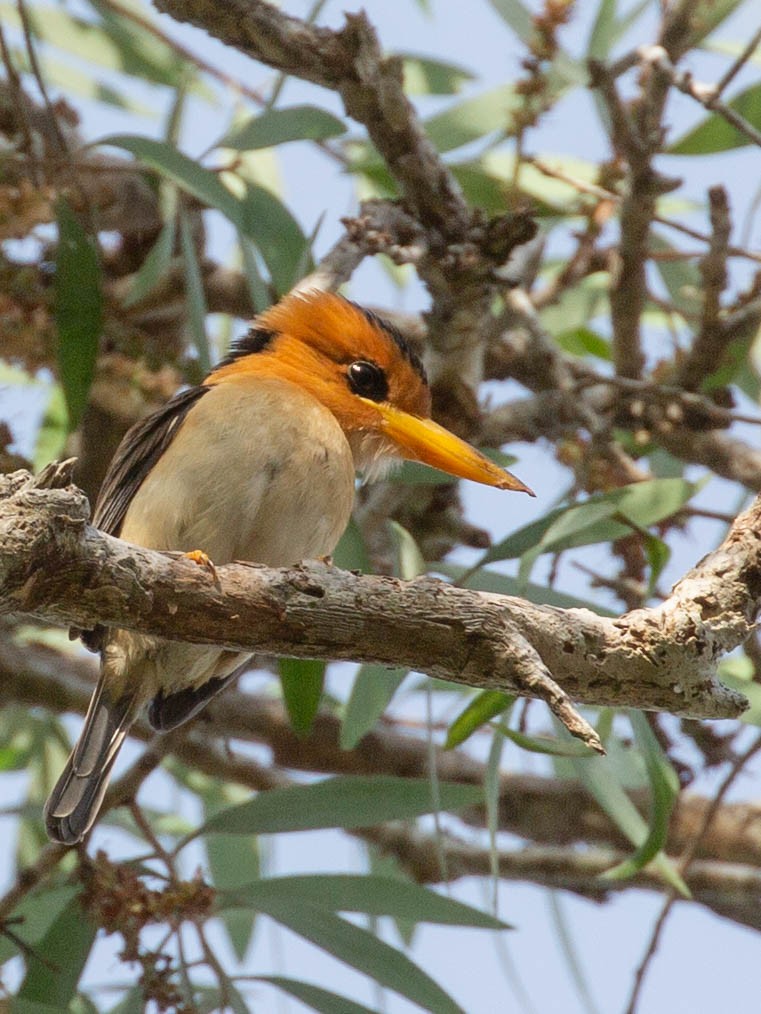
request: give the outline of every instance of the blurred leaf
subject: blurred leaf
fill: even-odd
[[[196,833],[264,834],[335,827],[347,828],[373,825],[385,820],[410,819],[433,810],[433,802],[429,780],[395,778],[388,776],[338,776],[311,784],[271,790],[260,794],[248,802],[224,810],[210,818]],[[443,783],[440,787],[443,808],[455,810],[479,801],[481,793],[478,787]]]
[[[389,668],[381,665],[365,664],[358,669],[345,709],[340,734],[340,746],[342,750],[352,750],[366,734],[372,730],[390,702],[399,686],[407,675],[408,670],[404,668]]]
[[[227,133],[215,146],[238,150],[249,150],[269,147],[294,141],[305,140],[320,141],[346,133],[345,123],[324,109],[311,105],[299,105],[281,109],[269,109],[237,126]]]
[[[581,504],[553,510],[544,517],[520,529],[487,551],[480,563],[519,557],[531,551],[537,555],[619,538],[631,533],[629,524],[641,528],[656,524],[673,515],[698,492],[702,485],[677,478],[664,478],[634,483],[608,493],[593,495]]]
[[[530,9],[518,0],[488,0],[499,15],[514,32],[523,43],[530,43],[534,34],[533,16]]]
[[[492,179],[500,198],[502,211],[511,204],[524,204],[527,197],[536,203],[536,215],[576,214],[592,205],[593,199],[588,195],[581,194],[575,186],[553,176],[547,175],[534,166],[525,162],[516,167],[515,153],[500,147],[485,152],[479,160],[461,163],[452,167],[458,179],[462,179],[462,172],[485,174]],[[598,168],[593,162],[563,155],[545,154],[542,161],[581,182],[594,183],[598,182]]]
[[[454,104],[444,111],[429,118],[424,122],[425,129],[430,139],[440,152],[448,152],[496,132],[506,132],[510,122],[510,116],[518,108],[519,100],[512,85],[505,84],[473,98]]]
[[[411,533],[395,520],[389,519],[387,524],[396,548],[396,559],[395,574],[405,580],[411,580],[427,571],[427,565],[417,544]]]
[[[268,983],[288,994],[321,1014],[377,1014],[376,1011],[313,984],[280,976],[256,976],[254,980]]]
[[[589,322],[600,314],[607,313],[607,305],[610,277],[608,273],[600,271],[593,273],[571,288],[564,291],[556,304],[547,307],[540,313],[540,319],[543,326],[551,334],[559,336],[557,340],[561,347],[576,354],[601,354],[600,358],[611,359],[608,343],[594,334],[589,327]],[[577,353],[563,342],[563,335],[578,335],[577,342],[582,347],[582,351]],[[595,347],[594,352],[584,346],[585,336],[593,336],[591,340]]]
[[[342,569],[359,571],[363,573],[370,573],[372,568],[361,532],[355,520],[352,517],[332,555],[334,565]]]
[[[192,1010],[194,1014],[229,1014],[250,1014],[251,1008],[241,994],[230,977],[221,972],[215,972],[220,982],[219,987],[207,987],[194,984],[193,988],[194,1002],[192,1007],[186,1009]]]
[[[33,463],[36,470],[41,470],[45,465],[61,456],[67,440],[69,419],[63,391],[59,384],[53,384],[51,388],[51,392],[37,436],[33,457]]]
[[[468,70],[459,65],[418,55],[399,53],[395,55],[403,60],[404,70],[404,87],[408,95],[446,95],[455,94],[460,91],[464,83],[475,80],[475,75]]]
[[[379,916],[388,916],[435,924],[495,929],[508,929],[507,925],[480,910],[441,895],[432,890],[409,881],[386,876],[339,874],[307,874],[262,879],[225,894],[221,900],[222,906],[267,906],[270,900],[297,908],[303,903],[336,912],[356,912]]]
[[[44,963],[35,956],[28,957],[26,974],[17,995],[20,1000],[52,1003],[64,1012],[76,993],[77,985],[94,942],[97,928],[80,905],[78,897],[73,897],[59,913],[45,934],[37,943],[35,950],[44,958]]]
[[[748,136],[740,131],[718,112],[713,112],[703,119],[699,124],[668,147],[665,153],[676,155],[701,155],[712,154],[750,145],[754,143]],[[754,84],[733,98],[727,105],[757,129],[761,128],[761,84]]]
[[[86,405],[94,373],[103,319],[100,266],[97,246],[84,230],[65,198],[59,198],[56,204],[56,217],[58,228],[55,277],[55,317],[59,340],[58,361],[61,382],[65,396],[70,430],[76,429]]]
[[[749,705],[748,709],[742,714],[741,721],[749,725],[761,726],[761,685],[755,681],[755,668],[753,662],[745,655],[728,657],[720,662],[718,672],[720,680],[728,687],[742,694],[747,698]]]
[[[220,181],[217,174],[203,167],[169,143],[134,135],[117,134],[108,136],[95,143],[101,146],[110,146],[120,148],[131,153],[143,163],[159,172],[164,178],[172,180],[184,191],[194,196],[203,204],[218,210],[248,235],[249,227],[241,202]]]
[[[154,108],[136,100],[123,92],[103,81],[95,79],[92,74],[82,72],[63,61],[45,55],[42,61],[43,75],[47,84],[66,91],[70,95],[75,95],[87,100],[125,111],[144,118],[155,119],[156,115]],[[32,73],[31,64],[25,51],[14,55],[17,68],[23,73]]]
[[[493,718],[501,714],[511,707],[517,697],[499,691],[489,690],[482,690],[477,693],[450,725],[446,735],[445,749],[451,749],[460,745],[476,731],[487,723]]]
[[[650,569],[650,574],[648,590],[648,595],[652,595],[655,591],[657,582],[671,556],[671,551],[669,547],[663,540],[648,532],[642,531],[645,551]]]
[[[35,950],[56,921],[68,907],[81,890],[78,886],[63,886],[38,890],[22,899],[12,912],[10,918],[13,922],[11,928],[17,938]],[[17,945],[8,937],[0,934],[0,964],[19,951]]]
[[[140,43],[136,44],[135,33],[114,32],[111,25],[78,17],[57,6],[49,5],[37,5],[29,7],[28,14],[33,34],[66,53],[80,58],[88,64],[135,76],[154,84],[173,86],[180,64],[175,52],[159,40],[144,33],[139,33]],[[4,3],[0,5],[0,19],[4,25],[20,28],[21,22],[14,4]]]
[[[452,579],[455,583],[467,588],[500,594],[518,596],[540,605],[552,605],[561,608],[584,608],[605,616],[619,615],[594,602],[561,592],[553,588],[523,581],[515,577],[482,567],[475,570],[447,563],[443,564],[437,563],[436,570]]]
[[[702,297],[703,283],[696,261],[679,257],[672,260],[660,257],[652,259],[661,277],[676,310],[688,318],[693,318],[701,313],[703,301]],[[650,242],[654,250],[663,253],[680,253],[679,249],[671,244],[661,235],[654,231],[650,234]]]
[[[721,24],[742,4],[745,0],[697,0],[690,8],[690,20],[691,34],[687,45],[690,49],[696,46]]]
[[[247,183],[241,209],[242,219],[242,231],[253,239],[259,248],[270,275],[271,281],[278,295],[286,294],[311,267],[309,243],[296,219],[279,199],[267,189],[254,183]]]
[[[271,305],[271,296],[266,282],[260,270],[258,255],[254,242],[238,230],[238,241],[249,294],[256,314],[261,313]]]
[[[637,850],[637,854],[648,845],[650,830],[622,786],[612,766],[603,758],[595,757],[583,760],[576,758],[569,759],[579,781],[594,797],[603,810],[625,836],[630,840]],[[658,853],[653,860],[664,879],[684,897],[690,897],[689,891],[671,860],[662,853]]]
[[[237,836],[220,834],[207,836],[204,843],[213,885],[221,892],[230,892],[259,878],[261,872],[258,837],[252,835],[248,839]],[[254,930],[255,916],[253,912],[230,909],[221,911],[221,918],[239,962],[244,960]],[[217,780],[209,778],[196,790],[203,803],[203,815],[206,820],[229,804],[231,795],[247,795],[246,790],[235,786],[225,786]]]
[[[141,988],[138,986],[127,991],[119,1002],[114,1007],[109,1009],[107,1014],[145,1014],[145,1003],[143,993]]]
[[[574,329],[560,332],[554,335],[556,343],[565,352],[578,356],[592,356],[607,362],[611,361],[612,357],[610,342],[588,327],[583,326]]]
[[[326,667],[325,661],[320,660],[285,658],[280,658],[278,664],[280,680],[284,699],[292,728],[300,736],[306,736],[309,732],[318,710],[323,690]]]
[[[650,823],[647,836],[631,857],[603,874],[606,879],[623,880],[634,875],[656,857],[666,846],[671,815],[679,794],[679,779],[671,763],[665,754],[642,712],[631,710],[629,716],[638,746],[645,760],[650,784],[651,798]],[[672,882],[684,897],[690,897],[690,892],[674,867]]]
[[[295,906],[291,900],[283,901],[270,898],[259,909],[281,924],[367,976],[380,985],[391,989],[427,1010],[442,1014],[465,1014],[459,1006],[424,972],[402,953],[384,942],[363,928],[321,908],[300,902]]]
[[[597,14],[589,37],[586,59],[606,60],[614,47],[650,5],[649,0],[641,0],[620,16],[618,12],[618,0],[602,0],[598,8]]]
[[[132,285],[123,302],[125,308],[131,307],[138,303],[150,293],[169,269],[173,257],[176,229],[176,221],[173,216],[163,226],[157,239],[133,279]]]
[[[191,225],[188,213],[182,208],[178,212],[180,231],[180,247],[182,252],[185,282],[185,294],[190,335],[198,357],[199,366],[205,375],[211,368],[211,359],[206,327],[207,306],[200,265],[198,259]]]
[[[5,1008],[11,1014],[61,1014],[61,1009],[57,1006],[53,1006],[43,1003],[25,1000],[14,997],[12,1001],[12,1005]]]
[[[494,727],[496,732],[513,742],[522,749],[530,752],[555,756],[584,758],[597,756],[597,754],[583,743],[577,740],[562,740],[551,737],[541,736],[531,736],[510,728],[501,723],[495,723]]]

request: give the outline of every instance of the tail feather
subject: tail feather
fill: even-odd
[[[45,806],[45,819],[48,836],[53,840],[65,844],[74,844],[82,839],[95,820],[107,787],[113,765],[126,735],[136,716],[135,697],[127,696],[112,701],[101,677],[92,696],[81,735],[64,769]]]

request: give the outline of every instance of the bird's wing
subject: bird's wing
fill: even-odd
[[[94,526],[110,535],[118,536],[129,505],[146,477],[172,441],[186,415],[201,396],[211,389],[205,386],[190,387],[176,395],[161,408],[131,428],[122,441],[111,463],[100,492],[93,520]]]

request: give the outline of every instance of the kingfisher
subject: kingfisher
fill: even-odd
[[[419,461],[456,476],[499,488],[533,493],[525,484],[431,419],[431,394],[422,362],[400,332],[382,318],[337,294],[313,290],[292,293],[257,317],[247,333],[200,385],[186,388],[127,432],[116,452],[102,485],[92,523],[100,530],[133,544],[161,551],[177,551],[208,567],[243,560],[278,568],[331,554],[351,517],[357,471],[366,479],[377,478],[402,459]],[[46,830],[53,841],[72,845],[82,839],[96,819],[117,754],[131,726],[146,705],[151,726],[165,732],[188,720],[248,665],[251,655],[214,646],[180,643],[125,630],[100,628],[83,634],[86,645],[100,652],[100,673],[79,738],[45,807]]]

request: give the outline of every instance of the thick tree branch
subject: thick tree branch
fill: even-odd
[[[182,22],[190,22],[216,36],[223,42],[276,69],[339,92],[348,114],[364,125],[410,205],[426,224],[435,226],[444,236],[461,236],[470,224],[471,214],[456,181],[425,134],[403,90],[401,61],[382,56],[376,35],[364,13],[346,15],[346,26],[340,31],[314,26],[289,16],[261,0],[181,0],[156,0],[156,7]]]
[[[33,615],[54,622],[88,628],[98,624],[124,627],[163,637],[278,655],[339,659],[401,665],[470,686],[500,688],[570,707],[569,697],[587,704],[666,710],[693,717],[732,717],[743,711],[744,698],[722,686],[715,675],[719,659],[747,638],[761,601],[761,500],[736,521],[723,545],[686,575],[663,604],[610,619],[580,609],[562,610],[513,598],[456,588],[428,577],[409,582],[344,572],[319,562],[274,571],[252,564],[235,564],[218,569],[219,584],[190,562],[129,545],[98,532],[88,524],[88,503],[77,489],[40,489],[26,472],[18,472],[2,479],[0,498],[0,611]]]

